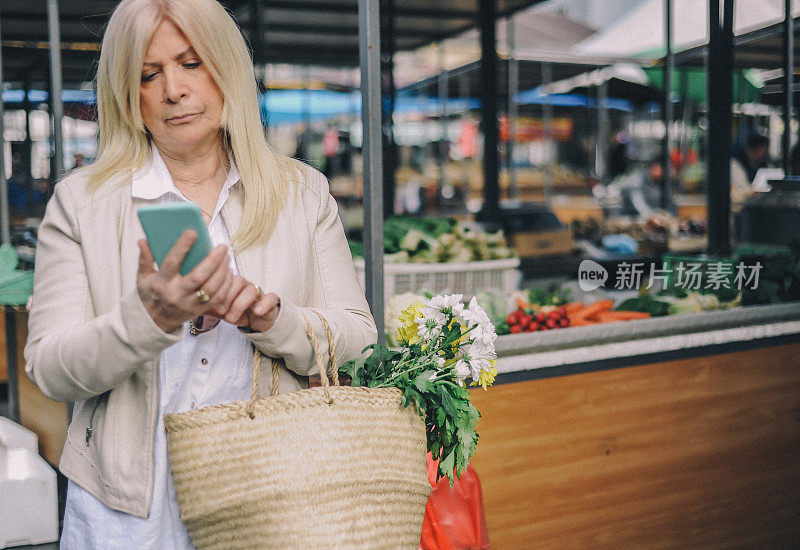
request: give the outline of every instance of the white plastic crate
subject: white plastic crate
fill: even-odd
[[[50,465],[38,455],[36,434],[6,419],[0,418],[0,468],[0,548],[23,545],[33,545],[58,541],[58,510],[56,473]]]
[[[384,263],[384,295],[387,302],[391,296],[407,292],[429,291],[435,293],[447,292],[463,294],[465,299],[469,299],[480,291],[499,290],[508,293],[517,290],[520,277],[518,269],[520,262],[518,258],[458,263]],[[365,288],[365,263],[362,257],[354,260],[362,288]]]
[[[38,437],[34,432],[14,422],[8,418],[0,416],[0,444],[8,448],[25,448],[34,453],[38,453]]]

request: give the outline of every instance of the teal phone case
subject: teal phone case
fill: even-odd
[[[138,215],[154,257],[159,268],[167,254],[184,231],[191,229],[197,234],[198,238],[182,264],[180,271],[181,275],[186,275],[206,256],[210,253],[212,246],[210,237],[199,208],[195,203],[181,201],[172,203],[165,203],[141,207],[138,211]]]

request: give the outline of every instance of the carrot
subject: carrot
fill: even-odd
[[[529,303],[516,296],[515,300],[517,305],[519,309],[524,309],[532,307],[532,304]]]
[[[570,319],[569,327],[587,326],[599,324],[598,322],[588,319],[583,319],[580,318],[576,319]]]
[[[575,301],[577,302],[572,302],[564,305],[565,310],[568,315],[576,312],[584,308],[584,303],[579,301]]]
[[[604,311],[596,314],[594,317],[598,322],[603,323],[649,318],[650,314],[646,312],[630,311]]]
[[[610,310],[614,304],[613,300],[609,299],[599,300],[573,313],[568,315],[571,322],[576,319],[586,319],[598,313]]]

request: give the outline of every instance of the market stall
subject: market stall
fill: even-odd
[[[473,401],[482,414],[478,429],[481,439],[473,463],[482,480],[487,521],[493,544],[507,548],[557,545],[567,547],[688,546],[796,547],[800,540],[796,517],[800,501],[800,471],[796,457],[800,449],[800,429],[796,418],[800,399],[800,308],[796,305],[759,307],[746,312],[697,313],[678,319],[639,321],[629,326],[573,328],[559,333],[501,337],[497,344],[501,385],[486,393],[473,389]]]

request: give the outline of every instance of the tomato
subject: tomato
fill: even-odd
[[[511,325],[509,331],[510,329],[510,333],[514,334],[522,332],[521,331],[521,327],[518,325]]]

